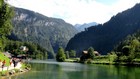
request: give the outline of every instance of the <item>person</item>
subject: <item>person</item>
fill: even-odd
[[[16,67],[16,63],[15,59],[12,59],[13,65],[14,63],[14,69]]]
[[[2,63],[2,67],[3,69],[6,63],[5,59]]]
[[[2,67],[2,63],[0,59],[0,67]]]

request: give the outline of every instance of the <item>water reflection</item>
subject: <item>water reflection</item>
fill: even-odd
[[[139,76],[140,72],[140,68],[136,67],[129,67],[121,66],[105,65],[88,65],[76,63],[60,63],[52,61],[31,61],[34,63],[31,63],[32,67],[32,70],[23,74],[19,75],[15,77],[12,77],[12,79],[139,79],[140,75]]]

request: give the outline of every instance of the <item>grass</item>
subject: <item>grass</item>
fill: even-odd
[[[24,69],[26,66],[26,65],[22,63],[22,67],[20,67]]]
[[[137,62],[140,63],[140,59],[133,59],[133,62]]]
[[[7,57],[1,52],[0,53],[0,59],[2,63],[5,59],[6,63],[5,66],[9,66],[10,65],[9,61],[10,63],[10,59]]]
[[[81,59],[79,58],[68,58],[70,59],[65,59],[65,62],[77,62]]]
[[[91,64],[100,64],[113,65],[121,65],[134,66],[140,66],[140,58],[136,58],[134,59],[130,62],[119,62],[115,61],[117,57],[116,55],[103,55],[99,56],[96,56],[93,60],[89,59],[88,59],[85,61],[80,63]],[[80,60],[80,58],[68,58],[70,59],[66,59],[65,62],[79,62]]]
[[[9,66],[10,64],[10,59],[1,52],[0,53],[0,59],[2,63],[5,59],[5,63],[6,62],[5,66]],[[9,71],[5,70],[6,71],[1,71],[0,74],[0,79],[2,78],[3,79],[8,79],[6,77]],[[20,68],[24,69],[25,69],[25,68],[29,70],[31,67],[31,65],[29,64],[22,63],[22,67]],[[17,73],[12,76],[17,75],[19,71],[19,70],[20,69],[12,69],[16,71],[16,72]]]

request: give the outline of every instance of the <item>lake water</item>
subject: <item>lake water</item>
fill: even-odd
[[[11,79],[140,79],[140,67],[131,67],[121,66],[105,65],[90,65],[75,63],[71,63],[63,62],[65,63],[60,63],[53,61],[41,61],[33,60],[35,61],[31,61],[32,69],[32,70],[23,74],[10,78]]]

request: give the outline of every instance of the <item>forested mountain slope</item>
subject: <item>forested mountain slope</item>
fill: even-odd
[[[61,47],[65,48],[67,44],[71,37],[73,37],[77,32],[77,30],[70,24],[65,22],[64,20],[60,19],[53,18],[45,16],[35,12],[20,8],[15,8],[15,15],[12,21],[13,26],[14,28],[10,37],[11,38],[17,40],[17,39],[23,41],[28,41],[39,44],[41,46],[48,50],[48,51],[52,53],[48,55],[52,56],[55,53],[59,46],[63,46]]]
[[[111,51],[114,47],[115,46],[127,36],[127,35],[132,34],[138,30],[140,29],[140,4],[137,4],[132,8],[117,14],[118,15],[114,16],[107,22],[102,25],[99,25],[95,27],[90,27],[85,30],[87,31],[84,31],[75,35],[69,42],[66,48],[66,50],[75,50],[79,53],[83,50],[84,50],[92,46],[94,49],[98,51],[102,54],[106,54]]]

